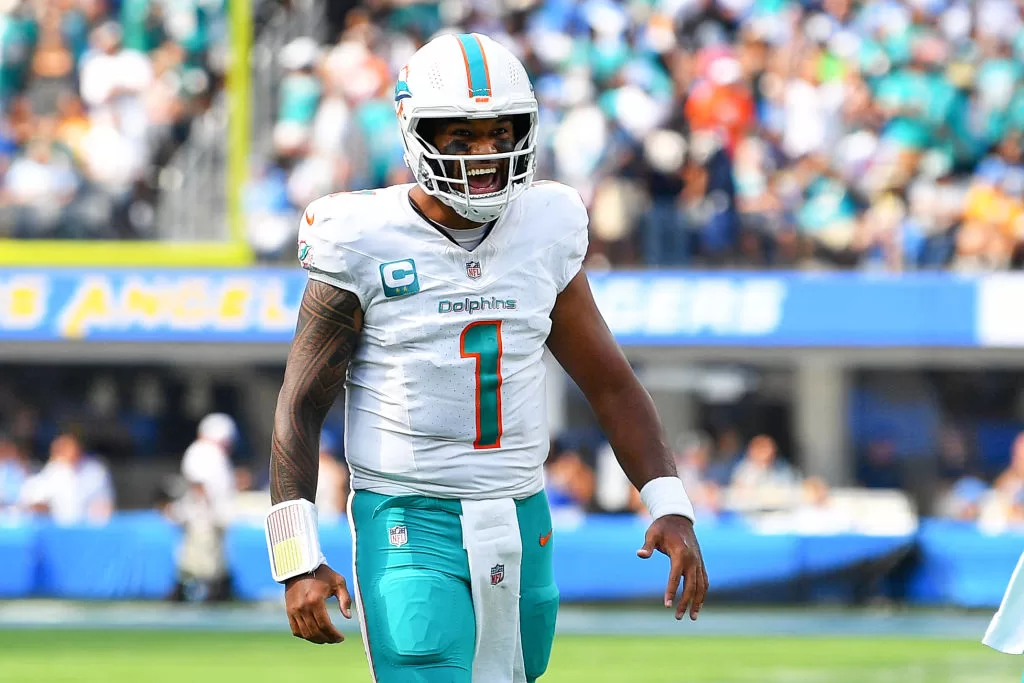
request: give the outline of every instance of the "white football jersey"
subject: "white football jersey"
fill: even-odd
[[[543,352],[551,326],[550,315],[556,297],[580,270],[587,247],[588,216],[578,192],[559,183],[539,182],[511,203],[482,243],[470,252],[453,243],[414,209],[408,197],[412,184],[365,192],[333,194],[314,201],[300,220],[299,257],[310,278],[351,291],[359,297],[364,315],[362,336],[348,370],[345,445],[354,488],[390,495],[417,494],[446,498],[486,499],[529,496],[543,489],[542,467],[549,450]]]

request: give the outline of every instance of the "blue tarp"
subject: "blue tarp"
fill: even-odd
[[[36,585],[37,532],[35,527],[27,525],[21,526],[0,526],[0,598],[9,598],[26,596],[34,592]]]
[[[553,544],[555,575],[563,600],[590,601],[656,597],[664,591],[669,564],[667,558],[659,554],[648,560],[638,559],[635,553],[642,546],[646,524],[632,519],[594,517],[575,529],[555,529]],[[761,536],[737,526],[713,526],[701,530],[701,543],[709,573],[713,576],[716,590],[734,590],[792,579],[803,572],[802,558],[808,554],[802,551],[805,545],[817,543],[818,539],[789,536]],[[228,554],[237,593],[245,599],[263,599],[279,595],[281,590],[270,578],[264,534],[261,527],[235,527],[228,536]],[[351,541],[347,527],[321,527],[321,543],[332,567],[351,581]],[[870,552],[889,552],[911,541],[910,537],[885,538],[884,551],[875,545]]]
[[[0,595],[10,597],[34,595],[85,599],[162,598],[171,592],[175,579],[175,552],[181,533],[154,513],[122,514],[104,527],[57,527],[44,522],[0,528]],[[873,537],[850,536],[832,537],[757,534],[739,525],[705,525],[699,530],[703,551],[716,591],[733,591],[785,582],[832,571],[867,560],[883,557],[913,543],[913,536]],[[556,578],[565,601],[655,598],[664,591],[669,561],[661,555],[642,561],[634,554],[642,543],[646,526],[640,519],[597,516],[574,527],[556,528],[553,543]],[[265,599],[279,596],[282,589],[270,579],[263,529],[255,525],[236,525],[227,534],[227,554],[236,593],[241,599]],[[321,526],[323,548],[333,567],[351,581],[351,543],[348,527],[343,524]]]
[[[991,608],[998,604],[1014,566],[1024,547],[1024,534],[986,535],[967,525],[926,519],[916,534],[894,536],[757,534],[739,524],[702,525],[698,531],[714,591],[737,592],[760,587],[791,583],[837,572],[864,562],[887,558],[917,544],[919,559],[908,585],[908,598],[915,603]],[[44,522],[0,526],[0,598],[39,596],[85,599],[159,599],[171,593],[175,579],[175,553],[181,532],[154,513],[122,514],[103,527],[57,527]],[[553,541],[556,578],[565,601],[591,601],[657,598],[664,589],[669,562],[661,555],[642,561],[634,555],[642,543],[645,523],[631,518],[594,516],[576,527],[556,527]],[[262,527],[238,524],[227,535],[227,553],[237,595],[247,601],[279,597],[282,589],[271,580]],[[323,548],[333,567],[351,581],[351,543],[348,528],[343,524],[321,526]]]
[[[990,535],[982,533],[972,526],[955,522],[928,520],[922,524],[918,534],[920,562],[909,586],[909,598],[915,602],[933,604],[951,604],[967,607],[993,607],[999,604],[1013,570],[1024,549],[1024,532]]]

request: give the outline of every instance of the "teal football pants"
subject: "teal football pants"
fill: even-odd
[[[365,491],[356,491],[350,500],[350,521],[353,527],[356,595],[362,617],[362,633],[374,680],[378,683],[470,683],[476,639],[476,625],[471,593],[467,552],[462,547],[461,502],[417,496],[390,497]],[[551,517],[544,492],[515,503],[522,543],[520,602],[520,628],[526,677],[531,683],[545,672],[551,651],[558,605],[558,591],[553,578]]]

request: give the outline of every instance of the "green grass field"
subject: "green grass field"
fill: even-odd
[[[1019,683],[1023,659],[998,654],[975,642],[905,639],[727,638],[559,636],[545,683],[817,683]],[[202,632],[30,630],[0,632],[0,681],[6,683],[284,683],[294,681],[365,683],[370,681],[361,644],[356,637],[336,646],[314,646],[283,634]]]

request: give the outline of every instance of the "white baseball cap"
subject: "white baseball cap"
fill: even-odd
[[[229,415],[222,413],[214,413],[206,416],[200,421],[197,431],[199,438],[222,442],[235,442],[238,430],[235,422]]]

